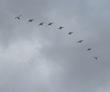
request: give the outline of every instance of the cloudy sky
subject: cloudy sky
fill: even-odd
[[[0,92],[110,92],[110,48],[109,50],[110,42],[110,0],[0,0]],[[44,26],[38,26],[40,22],[44,22]],[[14,17],[21,15],[20,20]],[[53,22],[52,26],[48,26],[49,22]],[[61,26],[65,27],[60,30],[57,29]],[[69,31],[74,33],[72,35],[68,35]],[[76,43],[80,40],[85,40],[81,43]],[[29,19],[34,19],[32,22],[28,22]],[[93,49],[89,51],[86,50],[89,48]],[[98,57],[97,61],[94,57]]]

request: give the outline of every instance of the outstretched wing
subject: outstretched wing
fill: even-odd
[[[18,17],[15,17],[16,20]]]
[[[21,17],[21,15],[18,16]]]

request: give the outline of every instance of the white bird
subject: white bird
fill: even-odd
[[[92,49],[90,48],[86,49],[89,51]]]
[[[48,26],[53,24],[53,22],[52,22],[48,24]]]
[[[42,25],[43,27],[44,22],[43,22],[39,24],[39,26]]]
[[[16,17],[14,18],[16,19],[20,19],[21,15],[20,15]]]
[[[69,32],[68,35],[70,35],[74,32]]]
[[[98,57],[93,57],[97,60]]]
[[[31,22],[35,19],[31,19],[27,22]]]
[[[60,27],[57,29],[61,29],[65,27]]]
[[[76,43],[80,43],[84,40],[81,40]]]

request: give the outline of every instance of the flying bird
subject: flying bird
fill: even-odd
[[[61,29],[65,27],[60,27],[57,29]]]
[[[43,22],[39,24],[39,26],[42,25],[43,27],[44,22]]]
[[[31,19],[27,22],[31,22],[35,19]]]
[[[21,15],[20,15],[16,17],[14,18],[16,19],[20,19]]]
[[[93,57],[97,60],[98,57]]]
[[[69,32],[68,35],[70,35],[74,32]]]
[[[80,43],[84,40],[81,40],[76,43]]]
[[[90,48],[86,49],[89,51],[92,49]]]
[[[53,24],[53,22],[52,22],[48,24],[48,26]]]

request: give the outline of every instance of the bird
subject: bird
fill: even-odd
[[[20,15],[16,17],[14,18],[16,19],[20,19],[21,15]]]
[[[97,60],[98,57],[93,57]]]
[[[44,22],[43,22],[39,24],[39,26],[42,25],[43,27]]]
[[[35,19],[31,19],[27,22],[31,22]]]
[[[69,32],[68,35],[70,35],[74,32]]]
[[[80,43],[84,40],[81,40],[76,43]]]
[[[52,22],[48,24],[48,26],[53,24],[53,22]]]
[[[61,29],[65,27],[60,27],[57,29]]]
[[[90,48],[86,49],[89,51],[92,49]]]

